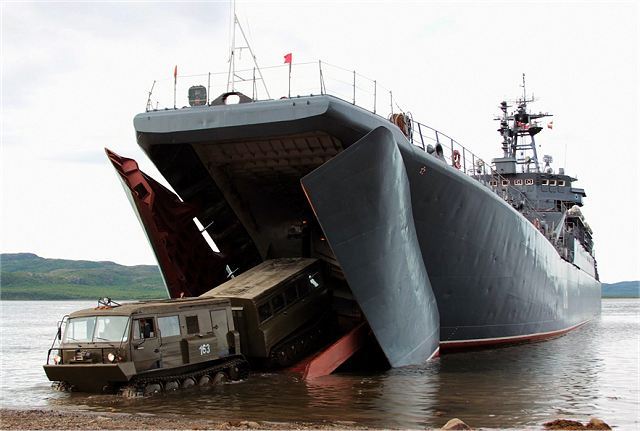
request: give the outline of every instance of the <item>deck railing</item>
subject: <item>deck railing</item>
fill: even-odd
[[[381,85],[378,81],[352,70],[321,61],[308,62],[262,67],[259,74],[256,69],[244,69],[235,71],[233,82],[228,84],[228,71],[211,73],[183,75],[179,73],[172,79],[154,82],[147,101],[147,110],[174,109],[188,107],[188,90],[191,86],[200,85],[207,87],[208,102],[214,99],[219,95],[233,90],[241,92],[255,100],[264,100],[314,95],[331,95],[358,106],[384,118],[404,111],[396,101],[391,90]],[[445,163],[455,167],[490,189],[521,212],[530,220],[538,219],[542,221],[542,215],[536,211],[523,192],[514,186],[483,159],[446,134],[411,118],[408,136],[409,142],[427,151],[430,145],[435,148],[439,143],[443,150],[442,158]]]
[[[265,100],[301,96],[325,94],[331,95],[354,104],[384,117],[401,110],[395,101],[391,90],[381,85],[377,81],[355,71],[321,61],[293,63],[289,74],[289,64],[261,67],[259,74],[257,69],[243,69],[235,71],[235,78],[232,84],[228,83],[228,71],[193,74],[181,74],[179,70],[176,78],[154,81],[147,103],[147,110],[159,110],[188,107],[188,90],[191,86],[200,85],[206,87],[209,100],[213,100],[219,95],[232,90],[239,91],[255,100]]]

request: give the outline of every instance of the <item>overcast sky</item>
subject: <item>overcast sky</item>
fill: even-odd
[[[499,114],[498,102],[520,96],[521,73],[526,73],[528,89],[538,100],[532,109],[554,113],[554,128],[538,135],[543,154],[553,154],[555,168],[564,167],[588,193],[583,211],[593,229],[600,274],[605,283],[640,278],[639,168],[639,8],[637,2],[311,2],[238,2],[237,12],[261,66],[282,65],[284,53],[293,52],[294,63],[322,60],[360,73],[393,90],[395,101],[420,121],[444,131],[487,160],[501,155],[500,140],[493,117]],[[151,82],[158,80],[154,94],[161,106],[172,105],[172,72],[178,64],[179,76],[226,71],[229,42],[229,6],[228,2],[170,3],[1,3],[2,18],[1,252],[33,252],[45,257],[117,261],[124,264],[155,263],[153,254],[113,170],[103,153],[104,146],[138,160],[143,170],[160,180],[160,176],[137,147],[131,119],[144,109]],[[286,95],[286,70],[266,68],[271,97]],[[207,78],[181,79],[180,98],[194,80],[207,86]],[[213,89],[221,88],[227,77],[214,75]],[[359,88],[370,89],[365,81],[358,81]]]

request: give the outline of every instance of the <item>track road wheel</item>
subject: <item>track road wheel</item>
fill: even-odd
[[[184,379],[181,385],[182,388],[187,388],[191,387],[195,385],[195,382],[193,378],[189,377]]]
[[[277,359],[278,365],[282,367],[286,367],[288,364],[287,356],[285,351],[281,350],[277,352]]]
[[[143,394],[146,396],[151,395],[162,392],[162,386],[158,383],[149,383],[144,386]]]
[[[52,388],[57,391],[64,392],[72,392],[74,389],[74,387],[68,383],[64,381],[57,381],[52,383]]]
[[[177,381],[173,380],[165,383],[165,387],[164,388],[165,392],[169,392],[177,390],[180,387]]]
[[[234,365],[227,370],[229,377],[231,381],[235,381],[239,379],[239,375],[240,375],[238,367]]]
[[[228,378],[226,374],[223,372],[218,372],[214,375],[213,380],[213,384],[216,385],[220,385],[225,383],[228,382]]]
[[[203,375],[198,381],[198,385],[201,386],[205,386],[210,384],[211,382],[211,377],[208,375]]]
[[[286,354],[288,364],[289,363],[294,363],[298,355],[297,354],[296,344],[291,344],[287,349]]]

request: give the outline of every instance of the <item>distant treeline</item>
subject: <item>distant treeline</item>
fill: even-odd
[[[602,298],[636,298],[640,297],[640,281],[624,281],[620,282],[611,284],[602,284]]]
[[[43,258],[31,253],[20,253],[16,254],[0,254],[0,300],[48,300],[93,299],[106,296],[116,299],[147,299],[166,298],[167,294],[158,267],[154,265],[125,266],[110,262],[81,261]]]
[[[154,265],[123,266],[112,262],[101,262],[52,259],[43,258],[31,253],[20,253],[16,254],[0,254],[0,300],[48,300],[93,299],[106,296],[116,299],[149,299],[166,298],[167,294],[158,267]],[[625,281],[617,283],[602,285],[602,294],[604,298],[640,297],[640,281]]]

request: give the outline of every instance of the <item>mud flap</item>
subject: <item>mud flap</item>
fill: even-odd
[[[301,179],[303,188],[327,239],[345,275],[347,281],[389,363],[394,367],[422,363],[437,354],[439,343],[439,317],[436,300],[429,280],[416,234],[412,210],[410,187],[402,156],[391,132],[386,127],[378,127],[337,156]]]

